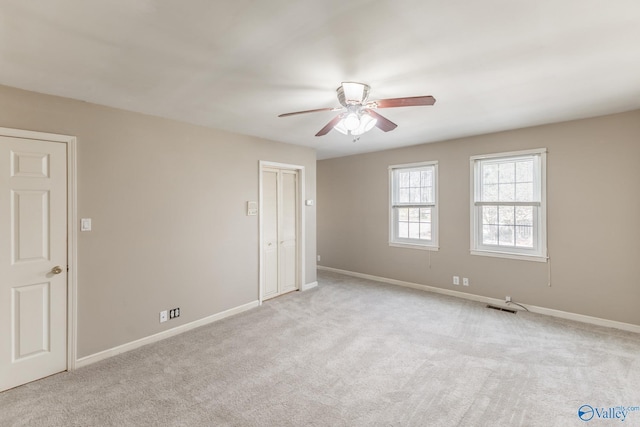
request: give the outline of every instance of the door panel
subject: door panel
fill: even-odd
[[[39,284],[29,285],[13,288],[12,303],[12,307],[14,311],[13,336],[14,341],[12,345],[14,352],[13,357],[15,361],[43,352],[49,351],[49,332],[50,328],[48,310],[50,283],[41,283]]]
[[[280,247],[280,278],[281,292],[286,292],[297,289],[297,216],[297,194],[298,190],[297,185],[297,171],[282,170],[282,179],[281,218]]]
[[[12,222],[11,226],[12,236],[12,258],[14,263],[32,261],[45,261],[49,259],[49,238],[50,232],[49,228],[50,220],[49,191],[12,191]]]
[[[0,137],[0,391],[62,371],[67,368],[67,245],[66,144],[10,137]],[[60,266],[60,270],[51,271],[56,266]]]
[[[278,170],[263,170],[263,205],[262,209],[263,241],[263,299],[278,295],[278,202]]]

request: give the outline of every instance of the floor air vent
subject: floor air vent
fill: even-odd
[[[514,310],[497,306],[491,305],[487,305],[487,309],[488,308],[500,311],[508,312],[513,314],[517,314],[517,310]]]

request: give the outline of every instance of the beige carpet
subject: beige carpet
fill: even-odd
[[[0,394],[0,426],[459,426],[640,426],[640,335],[526,313],[511,314],[487,309],[483,304],[322,272],[318,288],[269,301],[260,308],[72,372],[60,374]],[[639,411],[625,411],[626,420],[602,418],[605,409],[635,406]],[[579,418],[578,409],[584,404],[582,417],[593,417],[587,423]]]

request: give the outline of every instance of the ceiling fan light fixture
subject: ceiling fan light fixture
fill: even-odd
[[[343,134],[347,135],[351,135],[358,136],[363,134],[371,130],[377,123],[377,119],[366,113],[362,113],[359,119],[359,124],[355,129],[351,129],[347,127],[347,118],[351,115],[356,113],[351,113],[339,121],[334,127],[334,129]]]

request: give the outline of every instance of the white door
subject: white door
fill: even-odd
[[[287,169],[264,168],[262,174],[263,195],[262,206],[263,265],[262,292],[263,300],[277,296],[298,289],[298,192],[298,171]]]
[[[0,136],[0,391],[8,389],[67,369],[67,183],[66,144],[62,143]]]

